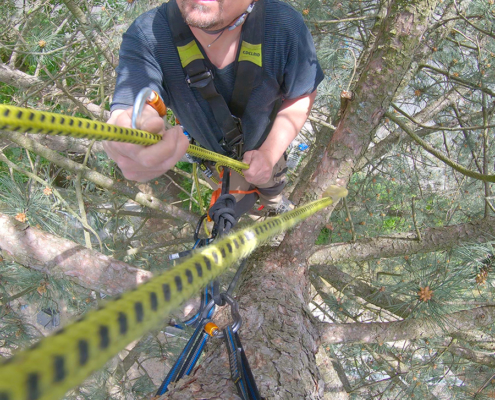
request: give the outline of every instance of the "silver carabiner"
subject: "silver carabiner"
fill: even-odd
[[[239,312],[239,307],[237,301],[228,294],[224,292],[225,293],[220,293],[221,298],[230,306],[231,310],[231,314],[233,321],[232,328],[232,332],[235,333],[239,330],[242,325],[242,318]],[[212,298],[208,303],[203,311],[201,315],[201,319],[207,319],[209,311],[215,306],[215,302]],[[217,330],[214,335],[215,338],[224,338],[224,334],[223,331]]]
[[[144,107],[146,103],[150,98],[153,93],[153,89],[146,87],[141,89],[136,97],[133,108],[131,119],[131,127],[134,129],[140,129],[138,125],[138,120],[141,126],[140,120],[142,113]]]

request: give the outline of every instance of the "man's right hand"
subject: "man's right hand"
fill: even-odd
[[[146,105],[143,110],[141,120],[140,129],[152,133],[160,134],[163,138],[159,143],[148,146],[144,146],[127,143],[103,141],[103,146],[108,156],[117,163],[126,179],[132,180],[140,182],[145,182],[160,176],[173,167],[185,154],[189,143],[180,126],[176,126],[170,129],[166,130],[164,121],[151,106]],[[131,124],[132,107],[126,110],[117,110],[113,111],[108,122],[110,124],[130,128]]]

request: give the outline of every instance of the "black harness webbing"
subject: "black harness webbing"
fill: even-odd
[[[167,18],[182,65],[186,73],[187,82],[191,88],[196,89],[209,104],[215,119],[222,132],[223,136],[219,143],[227,155],[234,158],[240,158],[242,154],[241,146],[243,142],[241,120],[253,89],[262,82],[263,66],[262,45],[264,40],[265,6],[263,0],[258,0],[252,11],[247,17],[242,27],[241,41],[235,63],[235,82],[230,107],[216,89],[213,81],[214,77],[205,60],[205,56],[201,51],[189,27],[185,22],[175,0],[170,0],[167,7]]]

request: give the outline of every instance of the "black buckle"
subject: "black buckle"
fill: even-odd
[[[186,80],[190,87],[197,88],[203,88],[207,86],[213,79],[213,75],[211,71],[209,70],[205,70],[207,71],[202,72],[191,77],[186,77]]]
[[[242,137],[242,135],[237,135],[234,139],[229,142],[228,142],[224,139],[222,139],[219,143],[222,148],[226,153],[227,156],[236,159],[241,156],[240,150],[243,142]]]
[[[233,115],[232,116],[238,129],[234,129],[227,133],[219,142],[219,143],[222,148],[227,154],[230,158],[238,159],[242,155],[243,137],[243,133],[241,120]]]

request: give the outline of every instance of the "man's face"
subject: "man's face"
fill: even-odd
[[[176,0],[179,8],[186,22],[190,26],[208,30],[213,30],[220,29],[226,26],[239,16],[246,10],[253,0]]]

